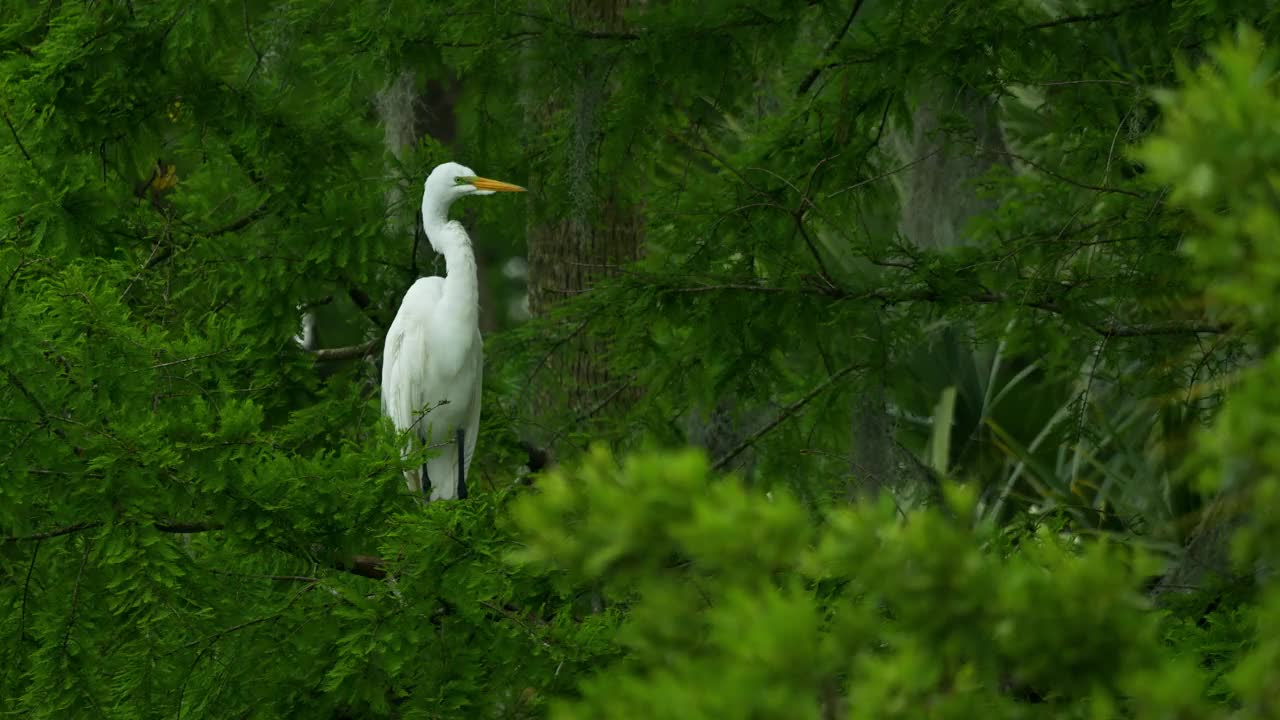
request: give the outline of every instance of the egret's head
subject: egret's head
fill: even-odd
[[[497,192],[524,192],[525,188],[511,184],[478,176],[470,168],[454,162],[447,162],[436,167],[428,176],[424,185],[424,210],[429,204],[445,209],[456,199],[469,195],[488,195]]]

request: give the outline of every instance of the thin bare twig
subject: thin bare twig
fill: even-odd
[[[312,583],[295,591],[277,613],[246,621],[191,641],[184,645],[179,649],[186,649],[207,642],[211,642],[233,632],[267,622],[278,619],[286,612],[301,595],[315,587],[316,583]]]
[[[267,215],[268,211],[265,203],[243,217],[219,227],[204,231],[194,231],[194,234],[207,236],[211,237],[238,231]],[[149,270],[169,259],[174,254],[174,246],[171,241],[169,245],[165,246],[160,252],[154,253],[143,268]]]
[[[845,36],[866,0],[855,0],[850,13],[841,29],[825,46],[820,58],[824,63],[826,59]],[[811,70],[802,81],[797,89],[796,96],[800,97],[807,93],[820,74],[825,65],[821,64]]]
[[[33,550],[31,559],[24,583],[20,615],[20,622],[17,639],[17,647],[21,646],[25,632],[25,619],[27,611],[30,583],[41,545],[38,541]]]
[[[247,4],[247,0],[242,0],[242,14],[245,33],[248,43],[256,58],[254,66],[246,77],[244,84],[246,87],[253,77],[258,71],[263,61],[264,56],[253,38]]]
[[[224,529],[224,524],[213,522],[169,522],[167,523],[155,523],[152,527],[161,532],[179,534],[194,534],[203,532],[216,531]]]
[[[975,144],[981,151],[1006,156],[1021,162],[1051,177],[1082,189],[1086,189],[1101,193],[1116,194],[1122,194],[1137,198],[1146,198],[1145,193],[1115,187],[1094,185],[1073,180],[1043,166],[1023,156],[1011,152],[994,149]]]
[[[214,574],[232,577],[238,577],[270,580],[281,582],[308,582],[312,583],[319,582],[319,578],[295,575],[276,575],[232,572],[209,568],[208,571]]]
[[[160,363],[151,366],[151,369],[159,369],[209,358],[226,353],[230,350],[225,348],[221,350],[207,353],[176,360]]]
[[[43,532],[24,536],[10,536],[3,539],[3,543],[10,543],[26,541],[41,541],[75,533],[80,531],[98,528],[104,525],[104,521],[85,521]],[[224,527],[221,523],[203,522],[156,522],[152,526],[160,532],[182,534],[192,534],[202,532],[220,530]]]
[[[71,601],[71,606],[66,629],[61,644],[61,653],[64,657],[67,651],[67,647],[72,630],[74,626],[76,616],[78,612],[79,597],[84,570],[86,566],[91,547],[91,542],[86,541],[81,561],[74,586]]]
[[[12,536],[4,538],[4,544],[25,541],[34,541],[38,542],[44,540],[71,534],[84,530],[99,527],[103,524],[101,521],[86,521],[44,532],[25,536]]]
[[[34,161],[22,142],[14,125],[7,111],[3,113],[4,121],[10,130],[13,138],[20,151],[29,164],[35,167]]]
[[[333,568],[369,578],[380,579],[386,576],[384,560],[377,556],[357,554],[334,560]],[[151,526],[159,532],[175,534],[192,534],[222,530],[226,527],[221,523],[209,521],[156,521]],[[3,544],[25,541],[39,541],[54,538],[104,526],[104,521],[85,521],[43,532],[24,536],[12,536],[3,538]]]
[[[982,305],[1015,305],[1066,317],[1068,311],[1050,299],[1014,299],[1000,293],[983,292],[957,296],[946,296],[932,289],[896,292],[885,289],[876,289],[860,292],[853,292],[840,288],[797,287],[793,288],[758,285],[747,283],[727,283],[665,288],[660,291],[671,293],[698,293],[736,291],[766,294],[804,294],[825,296],[837,301],[875,301],[887,306],[913,302],[941,302],[945,300],[961,304]],[[1219,334],[1229,332],[1235,326],[1226,322],[1215,323],[1201,321],[1140,324],[1129,324],[1110,321],[1104,323],[1076,321],[1096,333],[1107,337],[1124,338],[1184,335]]]
[[[1031,31],[1051,28],[1071,24],[1102,21],[1116,18],[1134,11],[1153,5],[1163,0],[1147,0],[1115,11],[1092,13],[1064,17],[1031,25],[1027,29]]]
[[[828,199],[859,188],[891,176],[927,160],[942,151],[943,147],[939,147],[928,153],[907,163],[885,172],[867,179],[858,182],[852,185],[828,194]]]
[[[778,426],[801,410],[807,404],[842,378],[855,370],[866,367],[859,363],[855,363],[838,370],[821,383],[813,388],[804,396],[782,409],[775,418],[763,427],[750,435],[720,458],[716,460],[713,469],[720,472],[736,457]]]
[[[330,348],[323,348],[310,351],[318,361],[336,361],[356,359],[364,357],[381,345],[382,339],[374,339],[358,345]]]
[[[6,368],[5,372],[10,382],[39,413],[43,418],[47,418],[48,414],[43,405],[26,386],[17,375],[10,370]]]

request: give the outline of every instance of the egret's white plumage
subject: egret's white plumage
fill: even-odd
[[[446,276],[419,278],[407,292],[386,337],[383,358],[382,397],[383,411],[399,430],[411,429],[415,441],[441,448],[425,465],[431,500],[455,498],[458,493],[458,452],[455,439],[458,428],[464,430],[463,471],[469,470],[479,426],[483,364],[482,341],[478,326],[478,290],[475,259],[467,233],[457,221],[448,221],[447,214],[452,201],[467,195],[485,195],[501,191],[524,191],[520,187],[475,176],[472,170],[456,163],[445,163],[434,169],[425,182],[422,209],[424,228],[433,248],[446,258]],[[421,467],[406,471],[406,480],[411,492],[420,493],[425,489]]]

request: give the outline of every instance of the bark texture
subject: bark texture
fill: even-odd
[[[616,183],[602,183],[599,165],[600,143],[609,141],[601,116],[611,91],[606,66],[600,63],[586,63],[568,71],[569,94],[562,100],[555,95],[529,98],[530,130],[536,132],[557,119],[570,122],[570,141],[564,169],[568,182],[568,202],[560,218],[533,219],[528,235],[528,276],[530,312],[535,316],[548,315],[561,301],[588,291],[596,282],[617,272],[617,268],[640,257],[643,245],[643,223],[639,210],[613,191]],[[615,377],[607,368],[608,340],[585,329],[566,328],[566,338],[548,354],[536,378],[536,415],[554,414],[554,410],[569,409],[571,426],[621,407],[632,397],[625,378]],[[580,0],[570,5],[575,27],[597,31],[617,31],[623,27],[622,11],[630,4],[617,0]],[[556,428],[556,435],[572,431],[574,427]]]

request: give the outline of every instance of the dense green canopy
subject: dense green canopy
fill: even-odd
[[[1238,0],[634,0],[395,2],[0,1],[0,714],[21,717],[1273,718],[1280,693],[1280,590],[1272,573],[1280,540],[1280,313],[1280,105],[1275,2]],[[422,504],[405,490],[400,443],[377,402],[381,338],[414,278],[444,271],[416,223],[422,179],[447,159],[531,188],[526,203],[467,198],[454,206],[479,255],[486,359],[483,421],[468,500]]]

